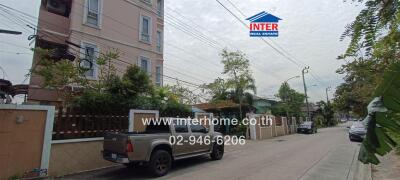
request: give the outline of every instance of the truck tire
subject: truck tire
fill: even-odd
[[[211,159],[214,160],[218,160],[222,159],[224,152],[224,145],[218,145],[216,142],[213,146],[213,149],[210,155]]]
[[[156,150],[156,151],[152,153],[148,166],[148,169],[151,174],[157,177],[163,176],[167,174],[171,167],[172,161],[172,159],[170,153],[164,150]]]

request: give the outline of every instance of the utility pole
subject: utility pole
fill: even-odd
[[[307,108],[308,119],[311,120],[311,116],[310,113],[308,100],[307,89],[305,81],[304,74],[309,72],[309,68],[311,67],[308,66],[302,69],[303,87],[304,86],[305,97]]]
[[[331,89],[331,86],[330,86],[326,88],[326,92],[327,104],[329,103],[328,91],[332,90]]]

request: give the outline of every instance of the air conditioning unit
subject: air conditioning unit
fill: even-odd
[[[46,7],[48,11],[53,13],[61,15],[66,16],[67,13],[68,1],[62,0],[47,0],[47,4]]]

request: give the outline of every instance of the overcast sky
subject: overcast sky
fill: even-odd
[[[361,9],[360,5],[338,0],[230,0],[241,12],[237,11],[227,0],[219,0],[243,21],[248,23],[245,19],[262,11],[266,11],[282,19],[279,23],[279,37],[266,39],[269,43],[295,60],[298,65],[288,60],[258,38],[249,37],[249,33],[247,29],[215,0],[165,0],[165,25],[164,74],[197,84],[212,82],[214,78],[221,76],[223,66],[220,62],[219,54],[224,47],[233,50],[239,49],[248,55],[256,82],[258,95],[264,97],[270,97],[274,95],[283,81],[293,76],[300,75],[303,66],[309,65],[315,78],[306,73],[306,82],[309,88],[311,101],[325,100],[325,87],[332,85],[333,89],[328,95],[332,97],[335,87],[342,81],[342,77],[334,73],[344,61],[335,60],[337,56],[344,52],[348,44],[348,40],[340,41],[338,40],[346,25],[352,21]],[[4,17],[5,13],[0,10],[0,29],[8,29],[22,31],[23,35],[16,36],[0,34],[0,66],[6,71],[5,78],[11,80],[13,84],[28,83],[25,76],[31,66],[32,58],[27,37],[33,34],[33,30],[16,24]],[[1,3],[37,17],[40,0],[0,0]],[[304,92],[301,78],[290,80],[290,85],[300,92]],[[203,41],[214,41],[217,45],[211,46]],[[182,22],[190,26],[185,30],[180,26]],[[164,79],[166,83],[175,83],[168,79]],[[193,34],[197,34],[201,40],[194,38]],[[185,34],[181,30],[191,33],[192,35]],[[0,76],[4,76],[1,71]]]

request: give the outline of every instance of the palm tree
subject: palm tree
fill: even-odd
[[[242,108],[243,100],[245,97],[245,101],[249,104],[252,104],[253,99],[253,95],[250,92],[256,93],[256,88],[254,79],[253,79],[248,73],[237,78],[237,80],[233,79],[229,82],[231,83],[233,88],[234,88],[234,91],[235,97],[233,98],[239,102],[239,109],[240,117],[242,120]]]

